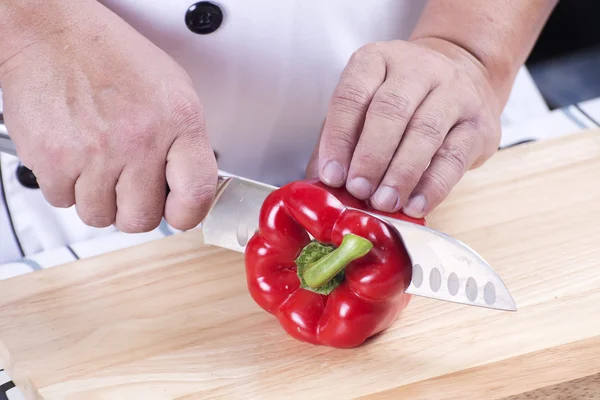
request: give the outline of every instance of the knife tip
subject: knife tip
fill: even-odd
[[[507,303],[505,306],[497,308],[505,311],[516,312],[517,310],[516,304],[513,298],[509,295],[507,299]]]

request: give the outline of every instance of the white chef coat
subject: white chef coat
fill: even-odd
[[[369,42],[408,38],[428,0],[250,0],[225,0],[213,2],[223,11],[223,22],[216,31],[202,36],[192,32],[185,25],[185,15],[193,0],[103,0],[104,4],[121,16],[142,34],[166,51],[187,70],[203,103],[210,139],[218,157],[219,168],[228,172],[277,185],[303,177],[306,165],[317,141],[321,124],[326,114],[329,100],[341,72],[353,52]],[[15,171],[19,164],[18,159],[2,154],[1,161],[4,195],[0,197],[0,265],[27,256],[19,271],[4,272],[5,277],[33,269],[59,264],[73,259],[76,246],[87,255],[107,251],[175,232],[165,223],[149,234],[124,235],[113,227],[98,229],[85,226],[79,219],[74,209],[55,209],[46,203],[40,190],[24,188],[16,178]],[[503,124],[507,125],[549,112],[526,70],[522,68],[503,116]]]

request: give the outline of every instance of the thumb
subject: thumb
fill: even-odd
[[[173,227],[180,230],[188,230],[197,226],[206,216],[215,196],[218,172],[215,156],[208,143],[202,143],[198,140],[186,140],[179,137],[172,145],[168,155],[166,170],[166,176],[170,191],[167,197],[165,208],[165,219]]]

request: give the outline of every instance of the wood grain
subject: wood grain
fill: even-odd
[[[501,151],[480,169],[471,171],[430,219],[430,225],[465,241],[492,264],[514,296],[519,311],[508,313],[414,297],[407,311],[391,328],[358,349],[344,351],[299,343],[282,332],[275,319],[257,307],[246,292],[242,255],[203,245],[200,232],[189,232],[133,248],[0,282],[0,358],[29,399],[142,399],[146,400],[246,398],[258,399],[329,398],[335,393],[339,398],[498,399],[600,374],[600,230],[597,225],[600,220],[600,133],[593,131],[546,142],[529,144]]]
[[[505,400],[524,400],[535,399],[558,400],[596,400],[600,399],[600,374],[589,376],[571,381],[561,383],[547,387],[524,393],[507,397]]]
[[[598,371],[600,363],[600,336],[566,344],[484,365],[421,381],[363,397],[363,399],[374,400],[409,399],[426,399],[439,398],[456,400],[471,399],[494,399],[513,400],[545,398],[550,394],[555,395],[576,390],[589,392],[599,383],[595,377],[590,378],[589,375]],[[435,397],[433,393],[441,393],[440,397]]]

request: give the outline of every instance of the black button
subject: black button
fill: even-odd
[[[197,34],[209,34],[217,30],[221,24],[223,19],[223,14],[221,9],[216,5],[210,2],[203,1],[194,4],[188,8],[185,18],[186,24],[189,30]]]
[[[32,171],[23,165],[19,165],[16,171],[16,175],[19,182],[25,187],[31,189],[38,189],[39,187],[37,180],[35,176]]]

